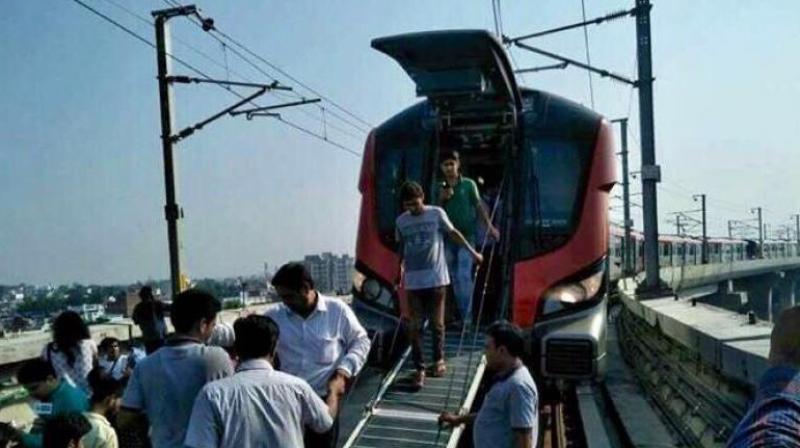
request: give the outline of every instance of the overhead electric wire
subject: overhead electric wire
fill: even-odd
[[[154,49],[157,49],[156,45],[144,37],[112,18],[108,15],[92,7],[81,0],[71,0],[98,17],[113,25],[127,34]],[[282,118],[278,117],[279,121],[295,129],[317,138],[330,145],[357,157],[361,157],[360,153],[348,148],[341,144],[328,138],[324,138],[320,135]],[[204,79],[212,79],[200,70],[176,56],[167,52],[166,55],[189,70],[194,72]],[[244,99],[245,97],[228,86],[217,84],[220,87],[240,98]],[[256,106],[261,107],[256,102],[250,102]]]
[[[230,70],[226,60],[224,64],[209,55],[186,41],[172,34],[173,39],[212,63],[225,70],[229,77],[230,72],[236,76],[248,82],[256,82],[256,81],[236,71]],[[325,122],[305,109],[296,109],[311,118],[320,121],[323,126],[328,127],[342,134],[359,141],[363,141],[363,137],[355,135],[352,133],[335,125]],[[133,17],[149,26],[154,26],[153,22],[147,18],[124,6],[113,0],[102,0],[122,10]],[[274,91],[273,94],[278,97],[286,99],[292,98],[282,92]],[[228,53],[224,50],[228,47],[225,42],[215,37],[216,40],[221,44],[226,55]],[[271,82],[278,81],[268,73],[261,71]],[[232,51],[245,61],[250,62],[243,56],[233,50]],[[169,1],[168,5],[173,6]],[[260,69],[256,65],[255,69]],[[295,95],[299,98],[301,96]]]
[[[361,118],[328,97],[317,90],[300,81],[279,67],[253,52],[225,33],[215,28],[213,31],[219,34],[242,49],[249,54],[280,73],[295,83],[299,85],[315,95],[321,98],[342,112],[371,129],[375,126]]]
[[[587,65],[591,66],[590,50],[589,43],[588,30],[588,26],[583,26],[584,39],[585,45],[585,49]],[[592,71],[587,71],[591,105],[593,110],[595,107],[594,92],[593,90]],[[585,0],[581,0],[582,20],[586,23],[586,15]]]
[[[513,53],[510,47],[509,49],[508,47],[507,52],[510,58],[515,72],[519,72],[519,65],[516,60]],[[523,82],[522,83],[522,84],[526,84],[525,73],[519,73],[518,80]]]
[[[498,33],[497,35],[499,39],[503,39],[503,34],[502,13],[499,0],[497,1],[497,5],[495,9],[495,0],[492,0],[493,15],[494,15]],[[514,72],[519,72],[519,65],[509,44],[505,44],[507,48],[506,51],[511,61]],[[526,81],[525,74],[520,72],[518,75],[517,79],[519,83],[525,85]]]
[[[333,141],[322,135],[313,132],[300,126],[293,123],[280,116],[277,116],[276,119],[297,130],[324,141],[332,145],[357,157],[361,157],[362,154]]]
[[[633,103],[632,100],[635,87],[634,85],[630,85],[629,89],[628,102],[627,111],[625,116],[630,118]],[[632,64],[633,66],[631,70],[631,79],[635,79],[634,77],[638,72],[636,68],[637,64],[637,60],[634,56]],[[638,78],[638,76],[635,77]]]
[[[224,46],[236,56],[272,81],[277,81],[276,77],[272,74],[267,72],[261,67],[237,50],[231,47],[221,38],[213,34],[209,33],[212,38]],[[334,111],[327,109],[327,114],[343,122],[366,135],[370,130],[346,118]],[[275,92],[276,96],[287,99],[292,95],[296,98],[301,99],[305,98],[297,92],[293,91],[290,93],[283,93]],[[355,139],[361,140],[365,137],[356,136],[334,125],[328,125],[332,128]],[[312,114],[305,109],[299,109],[300,112],[314,120],[320,120],[320,118]],[[203,24],[193,17],[186,17],[190,22],[203,29]],[[176,0],[164,0],[164,2],[170,6],[181,6]],[[324,99],[335,107],[342,108],[328,99],[312,90],[312,92]],[[238,44],[227,36],[226,38],[236,45]],[[225,35],[216,28],[212,29],[223,35]],[[298,83],[309,91],[310,89],[306,86],[300,83]],[[290,75],[284,75],[296,82]],[[249,53],[253,53],[246,49],[245,49]]]
[[[753,208],[753,204],[738,203],[725,199],[714,197],[713,200],[715,207],[735,213],[743,213]],[[679,189],[688,194],[697,194],[698,190],[693,190],[674,180],[660,182],[660,189],[668,190],[671,188]],[[629,126],[628,128],[630,137],[634,146],[640,146],[638,135],[636,132],[637,126]],[[762,211],[775,216],[782,216],[782,214],[774,210],[762,207]],[[629,101],[629,112],[628,116],[630,117],[630,109],[633,101]],[[630,92],[631,99],[634,87],[632,86]],[[631,152],[631,154],[636,154],[636,152]],[[673,193],[678,194],[674,190]]]
[[[500,28],[498,20],[498,16],[496,6],[496,2],[495,0],[491,0],[493,19],[494,23],[495,33],[498,37],[498,39],[501,35]]]
[[[499,32],[500,32],[499,36],[503,37],[504,33],[503,16],[502,14],[501,1],[502,0],[496,0],[497,4],[497,19],[499,26]]]
[[[276,77],[272,74],[268,72],[234,48],[232,48],[221,38],[213,34],[208,33],[211,37],[240,59],[268,78],[271,81],[277,81]],[[366,135],[370,131],[335,112],[328,109],[328,114]],[[296,91],[289,92],[291,93],[274,92],[274,95],[280,98],[287,99],[293,98],[302,99],[306,99]],[[358,140],[363,140],[364,136],[356,136],[349,132],[337,126],[328,124],[332,129]],[[312,114],[306,109],[300,108],[299,111],[313,120],[321,120],[318,116]],[[193,17],[186,17],[191,22],[203,30],[203,24]],[[180,6],[179,2],[172,0],[163,0],[168,6]],[[202,51],[198,50],[190,45],[183,43],[194,51],[202,54]],[[241,75],[237,75],[244,79],[248,79]],[[215,61],[218,66],[220,64]]]
[[[80,0],[71,0],[78,4],[91,12],[96,15],[102,18],[116,27],[138,40],[148,45],[154,49],[156,49],[155,44],[126,27],[109,16],[103,13],[92,7]],[[183,62],[175,58],[176,62],[182,63]]]
[[[303,88],[326,101],[334,107],[352,118],[366,126],[370,129],[374,127],[373,125],[330,98],[296,78],[275,64],[256,53],[240,42],[227,34],[215,27],[210,31],[215,33],[228,41],[232,44],[251,56],[255,58],[269,67]],[[182,6],[177,0],[163,0],[172,6]]]

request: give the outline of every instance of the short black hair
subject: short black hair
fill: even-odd
[[[234,322],[235,340],[234,345],[236,353],[241,361],[268,356],[274,353],[280,333],[279,328],[275,321],[269,317],[260,315],[253,314],[246,317],[240,318]]]
[[[295,291],[299,291],[305,286],[314,289],[314,282],[310,273],[303,263],[295,262],[290,262],[280,267],[273,277],[271,282],[273,286],[286,288]]]
[[[29,384],[44,381],[51,377],[56,378],[57,376],[55,371],[50,362],[39,358],[27,361],[23,364],[16,375],[18,383],[23,384]]]
[[[501,346],[505,347],[509,354],[515,357],[521,357],[524,353],[524,338],[521,329],[515,325],[505,320],[499,320],[490,325],[487,331],[487,335],[491,337],[494,342],[496,348]]]
[[[5,422],[0,422],[0,447],[19,446],[18,444],[10,445],[13,443],[20,442],[20,438],[21,434],[9,423]]]
[[[189,333],[199,323],[204,320],[213,320],[221,309],[221,303],[215,296],[208,292],[200,289],[190,289],[180,293],[175,297],[171,307],[170,319],[176,331],[182,333]]]
[[[122,397],[124,390],[124,383],[111,377],[112,376],[103,375],[102,368],[96,367],[87,376],[88,382],[92,390],[90,401],[93,404],[100,403],[109,397]]]
[[[446,162],[444,161],[453,160],[457,162],[460,162],[460,156],[459,152],[454,150],[449,150],[451,151],[445,151],[440,154],[439,160],[440,164]]]
[[[101,341],[99,345],[99,348],[103,350],[107,350],[110,346],[116,343],[116,344],[120,344],[120,342],[118,338],[112,337],[106,337],[101,340]]]
[[[139,291],[138,296],[142,299],[152,299],[154,298],[152,290],[152,287],[148,286],[143,286]]]
[[[402,201],[407,201],[414,200],[421,197],[424,197],[424,191],[421,185],[414,181],[406,181],[401,187],[400,192],[400,196]]]
[[[43,437],[43,448],[65,448],[69,446],[70,442],[78,441],[91,430],[91,426],[87,419],[80,413],[69,413],[58,415],[46,421],[44,426]]]

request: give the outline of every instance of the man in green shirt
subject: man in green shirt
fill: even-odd
[[[439,185],[438,200],[439,204],[445,211],[456,229],[463,234],[466,240],[480,250],[483,246],[483,241],[475,241],[478,219],[480,218],[492,238],[499,239],[499,233],[492,223],[490,215],[482,203],[477,185],[472,179],[461,175],[460,157],[457,151],[450,151],[443,154],[440,159],[440,166],[445,180]],[[471,321],[470,303],[474,289],[472,274],[472,257],[462,246],[453,244],[448,241],[446,254],[453,292],[462,318],[467,322]]]
[[[43,359],[36,359],[26,362],[17,373],[17,380],[28,392],[32,398],[39,401],[33,409],[41,420],[30,433],[21,434],[22,445],[29,448],[38,448],[42,446],[41,422],[45,422],[59,415],[70,413],[81,413],[87,411],[89,407],[88,399],[85,393],[67,380],[58,378],[51,364]]]

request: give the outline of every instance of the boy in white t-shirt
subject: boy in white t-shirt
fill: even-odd
[[[408,300],[410,316],[409,315],[408,329],[416,371],[413,383],[414,388],[419,389],[424,385],[425,373],[425,363],[421,348],[421,327],[424,317],[430,316],[433,332],[433,352],[435,363],[432,376],[443,376],[446,372],[446,364],[444,358],[444,307],[447,286],[451,283],[447,265],[444,242],[445,235],[466,249],[478,265],[483,261],[482,257],[453,225],[442,208],[424,204],[424,191],[418,183],[411,181],[405,183],[401,188],[401,198],[405,212],[396,219],[396,239],[400,245],[403,262],[403,280]]]

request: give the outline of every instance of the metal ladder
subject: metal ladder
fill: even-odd
[[[455,447],[464,429],[464,425],[454,428],[439,428],[438,419],[441,412],[464,413],[471,408],[484,372],[485,360],[483,353],[484,338],[482,334],[475,338],[474,333],[468,332],[458,350],[461,339],[461,330],[446,331],[445,340],[445,357],[448,367],[447,375],[439,378],[426,376],[424,387],[418,391],[411,391],[410,382],[415,372],[409,347],[384,379],[376,395],[366,407],[363,416],[343,446],[345,448],[388,448],[393,447],[412,448],[435,447]],[[423,342],[423,350],[428,351],[432,341],[428,330]]]

